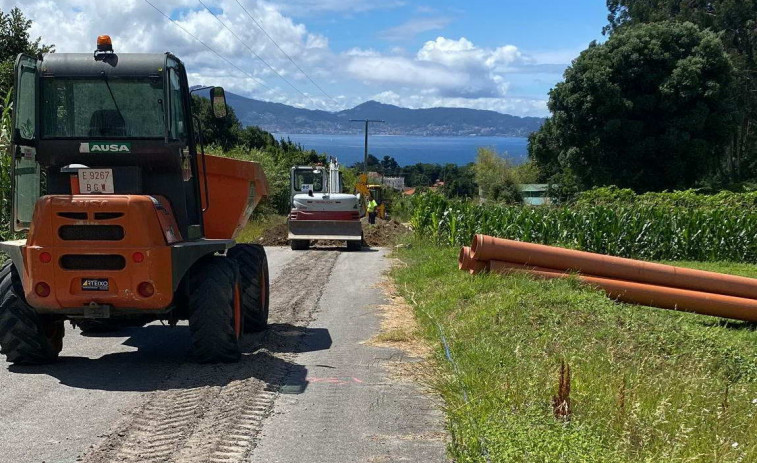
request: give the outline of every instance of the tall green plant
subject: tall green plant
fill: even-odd
[[[743,207],[744,203],[754,199],[748,194],[722,193],[707,201],[690,192],[678,192],[651,196],[643,195],[640,201],[622,200],[611,202],[581,202],[561,207],[544,207],[489,205],[474,205],[469,202],[448,200],[436,194],[421,195],[414,199],[411,223],[417,234],[444,244],[460,245],[469,244],[474,234],[480,233],[522,241],[561,246],[617,256],[656,260],[734,261],[757,262],[757,207]],[[687,200],[684,207],[677,202]]]

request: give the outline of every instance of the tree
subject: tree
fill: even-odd
[[[690,188],[705,177],[717,171],[734,127],[734,104],[733,97],[734,69],[718,36],[691,23],[662,22],[617,29],[604,44],[593,44],[578,57],[565,73],[565,79],[550,92],[549,107],[553,115],[540,131],[532,136],[528,153],[544,175],[560,175],[572,171],[580,188],[607,185],[615,185],[642,191]]]
[[[263,149],[270,146],[277,146],[278,144],[273,136],[269,133],[256,126],[248,126],[241,130],[239,137],[240,141],[240,144],[246,148],[248,152],[257,149]]]
[[[735,127],[730,142],[725,151],[726,158],[722,169],[722,175],[727,181],[736,182],[757,178],[757,133],[752,126],[757,116],[757,0],[608,0],[609,24],[603,31],[608,34],[639,24],[669,20],[693,22],[703,29],[708,29],[717,33],[731,57],[736,70],[736,96],[737,107],[734,115]]]
[[[225,152],[240,144],[241,138],[241,125],[233,110],[229,105],[227,108],[227,115],[222,118],[216,118],[213,112],[209,99],[194,95],[192,97],[193,114],[197,116],[201,123],[201,129],[200,134],[205,145],[218,145]]]
[[[0,9],[0,95],[5,95],[14,84],[13,70],[18,54],[23,53],[35,56],[40,54],[54,52],[54,45],[41,45],[41,37],[31,42],[28,31],[31,26],[32,21],[25,18],[20,9],[16,7],[6,14]]]
[[[396,174],[400,169],[400,167],[396,160],[392,157],[385,155],[380,162],[381,167],[382,171],[385,176],[391,176]]]
[[[474,168],[475,164],[472,163],[465,166],[459,166],[452,164],[445,165],[443,179],[445,183],[441,193],[450,198],[474,198],[478,197],[478,187],[475,182],[475,177]]]
[[[494,151],[488,148],[479,148],[475,165],[473,166],[475,180],[480,189],[481,196],[487,200],[514,203],[522,201],[522,197],[517,187],[517,179],[515,178],[512,166],[505,158],[501,157]]]

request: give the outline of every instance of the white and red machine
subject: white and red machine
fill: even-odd
[[[330,158],[328,168],[324,166],[292,166],[290,177],[291,189],[291,210],[288,221],[288,239],[293,250],[303,250],[308,249],[312,240],[324,240],[345,241],[349,251],[361,250],[363,238],[361,220],[361,195],[342,194],[343,184],[337,158]]]

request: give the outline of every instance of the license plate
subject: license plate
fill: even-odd
[[[79,186],[81,194],[91,194],[95,193],[110,194],[114,194],[114,186],[112,169],[79,169],[78,173],[79,181]]]
[[[83,278],[81,281],[81,289],[84,291],[109,291],[109,280],[106,278],[99,279],[97,278]]]

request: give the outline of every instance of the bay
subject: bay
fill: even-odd
[[[369,139],[369,153],[380,159],[384,156],[391,156],[402,166],[424,163],[452,164],[463,165],[474,162],[479,147],[489,147],[495,149],[501,155],[505,154],[514,162],[518,164],[526,160],[528,139],[515,137],[431,137],[415,136],[371,135]],[[315,151],[337,157],[342,165],[351,165],[357,162],[362,162],[364,147],[364,135],[293,134],[273,133],[276,139],[288,139],[301,145],[306,149]]]

